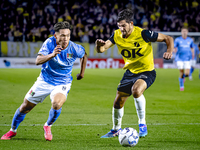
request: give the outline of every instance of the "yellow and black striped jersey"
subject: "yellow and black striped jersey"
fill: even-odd
[[[136,26],[134,26],[133,30],[129,37],[127,38],[123,38],[120,29],[115,30],[113,35],[109,39],[112,43],[117,45],[119,51],[123,57],[125,64],[124,68],[122,69],[129,69],[131,72],[136,74],[139,73],[146,71],[151,71],[154,69],[153,52],[151,42],[155,42],[157,40],[158,34],[158,33],[148,30],[143,30],[143,29]]]

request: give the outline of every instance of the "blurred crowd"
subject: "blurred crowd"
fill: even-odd
[[[53,25],[58,22],[68,20],[72,26],[71,40],[76,41],[93,43],[98,38],[105,39],[109,38],[115,29],[117,29],[117,14],[123,9],[128,8],[133,10],[135,15],[133,20],[135,25],[138,26],[155,31],[169,31],[173,32],[175,31],[179,32],[182,26],[188,27],[190,32],[200,32],[200,6],[198,0],[181,0],[177,1],[161,0],[125,0],[121,1],[115,0],[110,1],[106,0],[74,0],[72,1],[58,0],[1,0],[0,5],[0,41],[29,41],[34,42],[39,41],[43,41],[54,34]]]

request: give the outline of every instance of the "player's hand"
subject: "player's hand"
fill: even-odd
[[[77,80],[81,80],[84,76],[84,75],[79,74],[75,75],[77,76]]]
[[[97,39],[95,43],[98,47],[100,46],[104,46],[105,45],[105,41],[104,41],[101,39]]]
[[[62,49],[61,45],[57,45],[54,50],[52,54],[54,57],[58,54],[60,54],[60,53]]]
[[[172,57],[172,53],[168,52],[166,52],[163,54],[163,58],[167,60],[171,59]]]
[[[102,49],[100,47],[105,45],[106,42],[101,39],[97,39],[95,43],[96,45],[96,49],[97,53],[102,53],[100,49]]]

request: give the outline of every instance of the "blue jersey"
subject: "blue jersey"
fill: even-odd
[[[177,48],[176,57],[175,56],[175,61],[189,61],[191,58],[191,48],[195,47],[193,46],[194,44],[192,38],[188,37],[185,39],[181,38],[183,37],[179,37],[177,38],[176,38],[174,43],[174,47]]]
[[[69,43],[67,47],[60,52],[62,53],[55,55],[57,56],[53,58],[48,61],[42,65],[40,76],[41,77],[45,80],[44,81],[50,84],[55,85],[59,85],[64,84],[71,83],[73,78],[72,78],[71,74],[74,62],[75,62],[76,58],[81,58],[84,56],[85,52],[85,51],[84,47],[75,43],[71,41],[69,41]],[[52,36],[45,41],[42,46],[38,53],[39,54],[47,55],[53,53],[55,47],[57,46],[55,37],[53,36]]]
[[[198,44],[194,44],[194,59],[192,60],[197,60],[199,57],[199,49],[197,45]],[[191,53],[191,60],[192,58],[192,51]]]

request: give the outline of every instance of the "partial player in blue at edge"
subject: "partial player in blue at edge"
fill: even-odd
[[[38,103],[42,103],[47,96],[50,95],[52,106],[49,112],[49,116],[46,122],[43,127],[44,131],[44,135],[46,140],[51,141],[52,139],[51,127],[57,119],[61,113],[62,106],[66,100],[71,87],[72,79],[73,79],[71,75],[74,62],[78,58],[80,58],[81,69],[79,74],[77,74],[77,80],[83,79],[86,66],[87,58],[84,47],[80,45],[76,44],[70,40],[70,33],[71,33],[70,29],[71,25],[67,22],[59,22],[54,25],[55,34],[44,42],[41,48],[38,53],[36,60],[36,65],[42,65],[41,72],[39,76],[34,84],[27,93],[24,99],[24,101],[21,105],[16,111],[13,118],[10,131],[9,131],[0,138],[3,140],[8,140],[15,136],[17,132],[17,128],[24,119],[27,113],[31,111]]]
[[[192,58],[194,58],[194,44],[192,38],[188,37],[188,29],[184,27],[181,30],[181,34],[182,36],[176,38],[174,44],[174,46],[176,53],[175,61],[177,62],[177,66],[179,70],[180,73],[179,78],[180,91],[184,91],[184,85],[185,77],[188,77],[190,72],[191,64],[190,65],[191,55],[191,51],[192,53]]]
[[[192,74],[194,71],[197,61],[199,57],[199,49],[198,45],[194,43],[194,57],[192,60],[192,52],[191,55],[191,62],[190,60],[191,64],[191,68],[190,70],[189,79],[192,80],[193,79]],[[194,42],[194,38],[192,38],[193,40]]]

